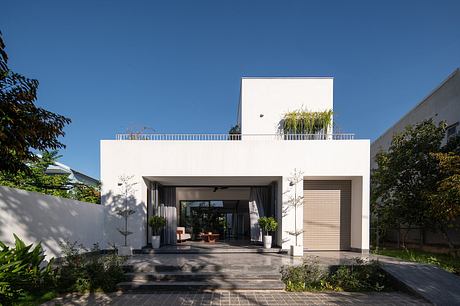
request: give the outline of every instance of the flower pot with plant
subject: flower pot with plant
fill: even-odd
[[[158,216],[151,216],[148,221],[149,226],[152,228],[152,248],[157,250],[160,246],[160,234],[161,230],[165,227],[166,223],[166,219],[164,217]]]
[[[262,217],[258,219],[258,223],[263,232],[263,240],[264,248],[268,249],[272,247],[272,238],[271,233],[277,230],[278,224],[276,220],[272,217]]]

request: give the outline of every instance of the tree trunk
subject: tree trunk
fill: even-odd
[[[420,249],[423,249],[423,247],[425,243],[425,228],[423,227],[424,228],[420,228],[420,242],[419,240]]]
[[[442,229],[441,227],[441,232],[446,240],[448,244],[449,248],[449,254],[455,257],[457,256],[456,252],[454,244],[453,244],[447,229],[443,227]]]
[[[406,227],[406,232],[404,233],[402,241],[402,245],[404,249],[407,249],[406,244],[406,240],[409,232],[411,228],[411,225],[408,225],[407,229]]]

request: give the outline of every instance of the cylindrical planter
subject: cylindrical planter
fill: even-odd
[[[297,246],[291,245],[290,248],[290,255],[293,256],[303,256],[303,247],[301,246]]]
[[[117,248],[117,252],[118,256],[132,256],[133,254],[133,248],[130,246],[120,246]]]
[[[264,248],[266,249],[270,249],[272,246],[272,236],[266,235],[268,236],[263,236],[263,240]]]
[[[153,249],[157,249],[160,248],[160,236],[152,236],[152,247]]]

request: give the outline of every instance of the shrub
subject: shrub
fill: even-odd
[[[356,264],[340,266],[334,273],[330,275],[329,280],[331,286],[340,291],[382,291],[391,287],[385,271],[384,273],[377,261],[372,261],[369,263],[358,262]]]
[[[267,235],[271,232],[275,231],[277,229],[278,225],[278,224],[274,218],[272,217],[262,217],[258,219],[258,223],[263,232]]]
[[[281,270],[282,278],[283,281],[286,285],[286,289],[289,291],[322,290],[322,282],[326,279],[327,271],[321,268],[319,264],[317,259],[306,257],[303,262],[301,266],[283,266]]]
[[[367,263],[360,259],[355,259],[351,265],[346,265],[338,266],[335,271],[328,271],[320,266],[317,261],[307,257],[301,265],[297,266],[284,266],[281,271],[282,275],[282,279],[285,284],[288,291],[312,291],[323,290],[346,291],[380,291],[392,289],[389,279],[386,274],[381,268],[378,262],[374,261]]]
[[[101,255],[99,247],[96,243],[90,253],[84,254],[81,251],[87,252],[87,249],[75,242],[67,241],[61,245],[64,255],[63,261],[59,268],[58,277],[59,290],[64,292],[73,291],[78,291],[80,292],[102,290],[108,292],[115,291],[117,283],[123,280],[124,275],[122,267],[122,258],[113,253],[106,255]]]
[[[166,225],[166,220],[164,217],[158,216],[152,216],[148,219],[148,223],[150,227],[151,226],[153,233],[153,235],[158,236],[162,228]]]
[[[33,248],[33,244],[27,245],[14,234],[15,241],[15,245],[12,249],[0,241],[0,305],[10,305],[14,301],[27,294],[45,290],[54,286],[54,272],[51,266],[52,262],[45,264],[43,252],[40,242]]]

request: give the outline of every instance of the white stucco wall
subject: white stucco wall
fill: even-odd
[[[240,100],[242,127],[242,134],[278,134],[280,120],[286,112],[302,109],[310,111],[323,111],[333,109],[333,78],[243,78],[241,88],[241,102]]]
[[[113,196],[119,192],[117,184],[119,175],[133,175],[138,184],[135,194],[136,201],[135,206],[139,212],[131,217],[130,228],[134,233],[130,238],[130,243],[137,248],[144,246],[146,239],[146,220],[147,186],[143,177],[155,176],[162,177],[254,177],[258,176],[271,177],[281,177],[279,184],[279,193],[280,201],[284,206],[291,193],[287,179],[296,167],[303,172],[306,177],[332,177],[336,179],[353,177],[353,189],[357,194],[352,209],[352,248],[361,249],[368,249],[369,195],[369,140],[320,140],[290,141],[266,139],[262,137],[238,141],[135,141],[101,140],[101,173],[103,204],[110,208],[114,207]],[[292,210],[282,219],[279,235],[283,248],[289,248],[294,238],[286,233],[294,230],[294,214]],[[114,230],[121,224],[121,220],[108,213],[106,227],[107,241],[121,242],[121,235]],[[298,224],[302,224],[303,212],[298,212]]]
[[[252,136],[279,134],[279,124],[286,112],[302,109],[309,111],[321,111],[333,109],[333,78],[243,78],[241,82],[241,94],[237,120],[241,122],[242,139],[237,141],[135,141],[101,140],[101,174],[103,202],[109,209],[106,219],[106,240],[121,243],[122,236],[116,232],[116,227],[121,225],[121,220],[113,215],[113,208],[120,204],[114,201],[119,193],[117,185],[119,175],[133,175],[137,185],[133,205],[138,212],[131,217],[130,228],[134,233],[130,238],[130,242],[134,247],[139,248],[145,245],[147,233],[146,224],[147,180],[156,177],[178,177],[188,177],[190,184],[198,180],[204,185],[216,185],[251,186],[250,181],[262,177],[271,179],[266,184],[276,181],[278,188],[278,212],[281,216],[293,191],[289,186],[288,178],[295,168],[302,171],[305,177],[332,179],[351,179],[353,184],[352,205],[352,248],[368,250],[369,246],[369,153],[370,145],[368,140],[317,140],[287,141],[271,136]],[[287,249],[293,243],[294,237],[287,234],[294,231],[294,212],[291,208],[282,219],[278,232],[278,244]],[[303,212],[299,210],[297,224],[303,225]],[[302,189],[302,182],[298,188]]]
[[[460,72],[458,68],[442,83],[431,93],[423,100],[373,142],[371,146],[371,169],[376,167],[374,159],[376,154],[380,151],[386,151],[390,147],[393,136],[397,133],[403,131],[406,126],[415,124],[427,119],[433,118],[436,124],[443,121],[450,125],[460,122]],[[456,131],[460,131],[460,126],[458,126]]]
[[[41,242],[47,258],[54,257],[59,257],[61,250],[58,243],[67,240],[72,242],[77,241],[90,249],[94,243],[100,243],[103,248],[104,218],[104,214],[105,208],[101,205],[91,204],[38,193],[0,186],[0,241],[10,244],[14,243],[13,233],[23,240],[28,244]]]

